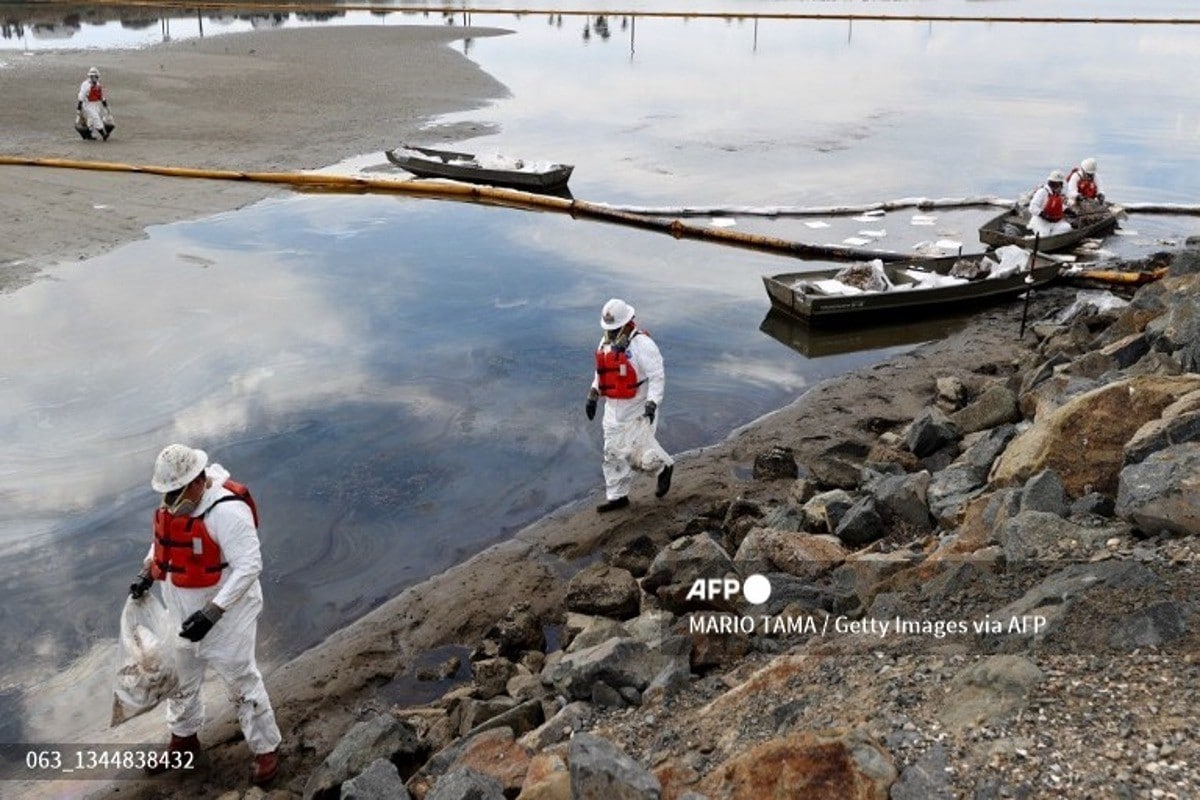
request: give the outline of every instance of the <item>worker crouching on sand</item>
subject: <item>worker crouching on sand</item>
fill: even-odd
[[[77,112],[80,118],[76,126],[82,136],[89,139],[97,137],[107,141],[111,128],[106,125],[105,115],[107,115],[108,103],[104,88],[100,82],[100,74],[95,66],[88,70],[86,78],[81,84],[77,98]]]
[[[218,464],[209,465],[205,451],[174,443],[159,453],[150,486],[164,495],[154,517],[154,543],[129,594],[142,598],[156,579],[162,581],[164,601],[173,620],[182,625],[174,647],[180,687],[167,700],[166,717],[171,736],[168,750],[198,752],[201,748],[197,735],[205,719],[201,692],[206,668],[210,666],[222,680],[235,707],[242,732],[254,756],[250,778],[258,785],[274,779],[278,768],[277,752],[281,737],[255,656],[257,621],[264,602],[259,578],[262,568],[255,503],[245,486],[231,480],[228,471]]]
[[[658,473],[656,496],[662,498],[670,488],[674,461],[655,439],[659,408],[665,394],[665,373],[661,352],[646,331],[637,328],[634,319],[634,308],[624,301],[614,298],[605,303],[601,313],[601,326],[605,332],[595,354],[596,367],[585,408],[588,419],[594,419],[599,398],[606,398],[602,421],[604,440],[602,469],[606,485],[606,501],[596,508],[601,513],[617,510],[628,506],[634,470]]]

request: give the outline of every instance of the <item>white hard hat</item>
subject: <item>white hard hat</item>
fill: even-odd
[[[1053,170],[1046,179],[1048,183],[1052,182],[1056,182],[1061,183],[1064,181],[1064,176],[1062,172],[1058,170]]]
[[[205,451],[180,444],[171,444],[162,450],[156,460],[151,486],[156,491],[162,493],[172,492],[184,487],[197,477],[209,463]]]
[[[99,77],[100,74],[98,69],[96,67],[92,67],[88,70],[87,75],[89,77],[93,77],[91,76]]]
[[[1082,171],[1089,174],[1093,174],[1096,172],[1097,164],[1095,158],[1084,158],[1080,165],[1081,172]]]
[[[634,318],[635,311],[633,307],[621,299],[613,298],[606,302],[602,310],[600,322],[602,328],[606,330],[616,330],[623,327]]]

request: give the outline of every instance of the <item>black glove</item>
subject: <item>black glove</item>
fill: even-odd
[[[153,583],[153,579],[150,576],[143,573],[139,573],[134,583],[129,586],[129,596],[135,600],[140,600],[149,590]]]
[[[108,107],[107,101],[106,99],[101,101],[103,107],[107,109]]]
[[[205,605],[201,610],[195,612],[184,621],[179,635],[193,642],[201,641],[225,612],[211,602]]]
[[[598,397],[598,393],[593,390],[589,392],[585,406],[585,412],[588,420],[593,420],[597,411]]]
[[[644,417],[651,423],[653,423],[656,415],[657,405],[654,401],[647,401],[644,408]]]
[[[77,101],[77,111],[80,112],[82,111],[82,101]]]

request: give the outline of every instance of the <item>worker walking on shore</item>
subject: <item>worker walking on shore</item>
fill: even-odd
[[[174,443],[162,450],[156,461],[151,487],[164,495],[153,521],[154,542],[136,581],[129,588],[133,598],[142,598],[156,579],[163,583],[163,598],[172,619],[181,625],[174,647],[179,687],[167,700],[166,717],[171,734],[169,751],[200,752],[198,733],[205,719],[201,692],[206,668],[210,665],[223,682],[236,710],[243,735],[254,756],[250,776],[252,783],[265,784],[277,775],[280,734],[255,656],[257,621],[264,603],[259,577],[262,570],[256,504],[245,486],[232,480],[227,470],[218,464],[209,465],[205,451]]]
[[[588,420],[594,419],[599,399],[603,396],[605,404],[602,420],[604,439],[602,470],[606,486],[606,501],[596,507],[598,512],[605,513],[630,506],[628,495],[632,486],[634,470],[657,473],[656,497],[664,497],[670,488],[674,461],[656,440],[658,413],[665,392],[665,370],[660,350],[646,331],[637,328],[634,318],[635,309],[622,299],[609,299],[602,309],[600,322],[604,333],[595,353],[595,371],[585,407]]]
[[[1055,170],[1047,177],[1045,184],[1037,189],[1029,202],[1030,221],[1028,225],[1031,232],[1045,237],[1067,232],[1072,229],[1070,222],[1065,219],[1065,199],[1063,192],[1064,177],[1061,171]]]
[[[81,117],[76,127],[84,138],[98,137],[107,141],[110,131],[105,119],[108,107],[108,100],[100,80],[100,73],[95,66],[88,70],[87,75],[80,87],[77,98],[77,113]]]

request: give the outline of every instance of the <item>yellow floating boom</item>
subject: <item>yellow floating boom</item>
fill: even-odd
[[[906,259],[904,254],[832,245],[817,245],[791,241],[764,235],[689,225],[677,219],[665,220],[624,212],[594,203],[503,188],[437,180],[401,180],[309,172],[255,172],[73,160],[67,159],[0,156],[0,165],[28,166],[157,175],[168,177],[270,183],[310,191],[363,193],[376,192],[455,200],[531,210],[560,212],[578,218],[592,219],[667,234],[677,239],[695,239],[805,259],[858,261],[875,259],[894,261]]]

